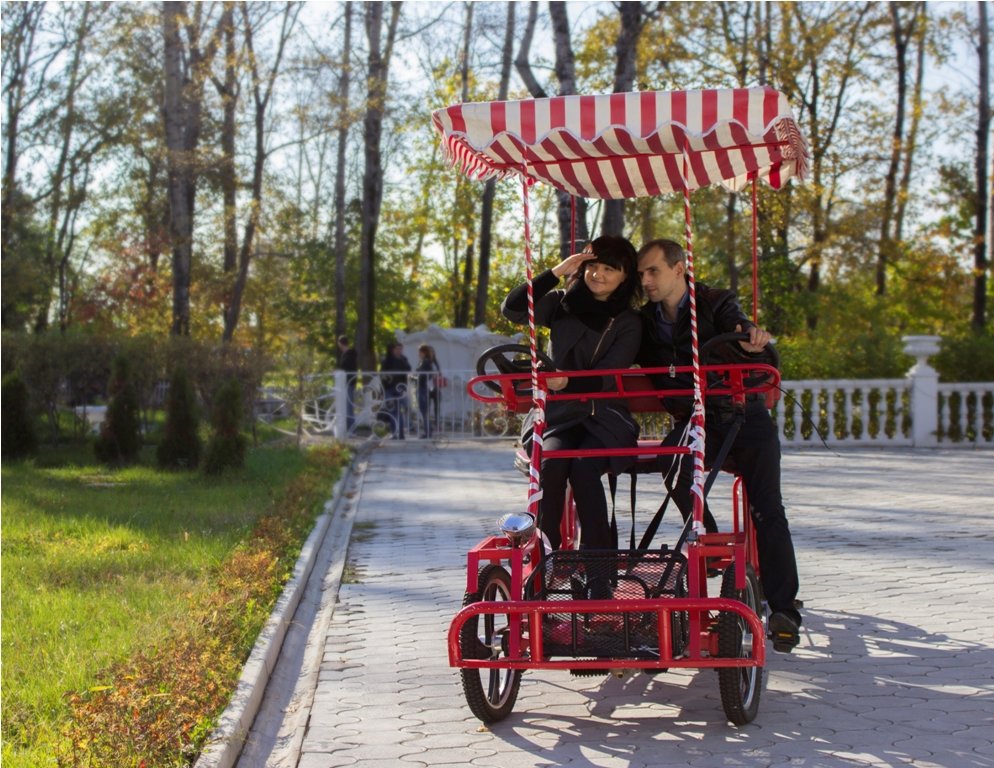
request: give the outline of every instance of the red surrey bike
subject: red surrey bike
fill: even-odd
[[[532,302],[528,188],[540,180],[576,197],[612,199],[681,192],[684,200],[693,346],[692,365],[672,368],[558,372],[538,350],[533,322],[528,346],[508,345],[486,351],[468,388],[472,397],[519,414],[537,408],[531,452],[527,458],[528,496],[526,511],[503,515],[498,531],[469,550],[464,608],[452,619],[448,634],[449,664],[460,669],[467,703],[477,718],[491,724],[511,714],[525,669],[563,669],[578,674],[601,674],[608,670],[662,671],[685,667],[717,669],[722,705],[729,721],[739,726],[754,720],[759,708],[767,635],[755,535],[742,479],[733,482],[731,531],[704,533],[703,503],[736,431],[734,427],[713,468],[704,468],[704,403],[729,399],[740,419],[747,397],[761,396],[772,404],[779,386],[778,360],[707,364],[707,348],[698,349],[690,205],[691,190],[717,183],[734,190],[753,186],[753,317],[756,313],[756,181],[762,179],[775,188],[806,171],[807,149],[783,95],[766,88],[577,96],[454,105],[432,115],[449,160],[474,179],[516,176],[522,180],[529,306]],[[580,550],[575,506],[569,499],[563,516],[561,549],[547,552],[536,522],[541,491],[542,430],[546,403],[558,399],[626,398],[633,413],[659,412],[665,397],[691,396],[694,411],[684,443],[671,447],[642,442],[637,448],[545,451],[547,457],[635,456],[635,471],[659,472],[660,462],[692,461],[694,512],[674,546],[652,546],[658,515],[636,548],[612,550]],[[580,394],[549,391],[545,382],[552,375],[614,377],[612,390]],[[657,389],[653,376],[691,373],[692,390]],[[708,575],[722,572],[719,596],[708,594]],[[727,334],[710,340],[714,346],[736,342],[745,334]],[[592,586],[609,585],[609,599],[591,599]]]

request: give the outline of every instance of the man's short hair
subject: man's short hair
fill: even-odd
[[[682,247],[677,243],[668,239],[663,238],[652,240],[642,245],[638,253],[638,258],[640,259],[652,250],[657,249],[661,250],[669,267],[673,267],[680,263],[686,263],[686,254]]]
[[[340,335],[337,340],[338,344],[346,346],[350,345],[349,344],[349,337],[346,335]]]

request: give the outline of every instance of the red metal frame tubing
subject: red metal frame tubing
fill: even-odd
[[[533,669],[614,668],[659,668],[663,667],[714,668],[763,666],[765,662],[765,637],[761,620],[749,607],[737,600],[722,598],[668,598],[663,600],[646,598],[630,600],[538,601],[492,601],[476,603],[462,608],[452,621],[448,633],[449,666],[464,668]],[[608,658],[567,658],[555,661],[541,657],[542,641],[533,637],[536,633],[529,633],[529,651],[534,656],[526,657],[520,654],[520,633],[510,636],[509,656],[502,659],[466,659],[462,657],[459,640],[463,625],[471,618],[485,614],[504,614],[511,618],[528,616],[533,626],[541,624],[541,616],[547,613],[602,613],[623,614],[630,612],[642,613],[657,612],[659,624],[668,624],[663,613],[686,612],[690,615],[690,654],[680,659],[670,657],[671,637],[668,630],[660,632],[660,659]],[[754,636],[764,640],[753,644],[751,657],[730,658],[704,656],[701,651],[703,639],[711,637],[711,613],[730,612],[737,614],[749,624]],[[702,616],[710,617],[705,623]]]

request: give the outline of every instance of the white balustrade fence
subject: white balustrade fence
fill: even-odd
[[[994,383],[938,384],[937,397],[931,401],[936,426],[930,434],[915,436],[916,415],[911,408],[914,380],[907,379],[827,380],[782,381],[782,395],[772,412],[783,446],[827,445],[836,446],[892,446],[994,447]],[[305,405],[303,416],[306,433],[344,439],[391,434],[398,415],[385,395],[377,373],[369,375],[357,389],[354,402],[354,422],[350,430],[345,419],[339,420],[335,404],[348,398],[344,372],[339,372],[343,397],[336,394],[335,375],[323,377],[329,385]],[[437,413],[433,403],[427,416],[433,423],[433,437],[488,439],[514,437],[519,433],[520,417],[498,406],[482,404],[469,396],[465,385],[475,372],[461,371],[447,373],[448,385],[442,392]],[[266,421],[294,422],[292,402],[270,388],[257,404],[257,416]],[[404,398],[406,405],[406,439],[423,439],[424,431],[416,395],[418,374],[410,374]],[[640,414],[644,438],[663,437],[670,427],[670,418],[659,414]],[[287,423],[288,432],[296,428]]]
[[[938,350],[937,337],[906,337],[906,351],[918,360],[902,379],[809,380],[781,382],[782,396],[771,412],[785,446],[822,445],[822,441],[832,446],[994,447],[994,382],[939,384],[937,372],[927,364],[927,357]],[[301,414],[306,433],[345,439],[397,434],[398,419],[404,419],[405,439],[428,439],[426,421],[431,423],[431,438],[507,438],[519,435],[520,416],[470,398],[466,388],[475,371],[445,371],[445,386],[438,389],[437,407],[433,399],[426,415],[419,410],[418,385],[434,374],[409,373],[399,398],[386,398],[379,373],[360,374],[351,399],[344,371],[309,378],[294,391],[266,389],[257,405],[257,417],[295,429],[295,413]],[[651,439],[665,435],[671,424],[668,416],[657,414],[640,414],[643,438]],[[351,402],[351,419],[336,405]]]
[[[794,446],[824,442],[830,445],[840,444],[856,446],[994,446],[994,417],[994,383],[937,384],[934,397],[922,400],[920,413],[912,408],[915,378],[904,379],[809,381],[789,381],[781,383],[785,394],[772,412],[784,445]],[[924,420],[931,429],[915,429]]]

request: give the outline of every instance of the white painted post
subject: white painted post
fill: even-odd
[[[334,389],[335,395],[334,402],[335,406],[334,433],[335,439],[339,441],[345,441],[348,435],[347,423],[348,395],[346,371],[342,370],[335,370],[334,375]]]
[[[912,444],[916,447],[927,447],[937,445],[938,415],[938,372],[928,364],[928,357],[938,352],[940,336],[905,336],[901,339],[905,344],[904,352],[915,357],[916,362],[906,375],[910,382],[912,426]]]

